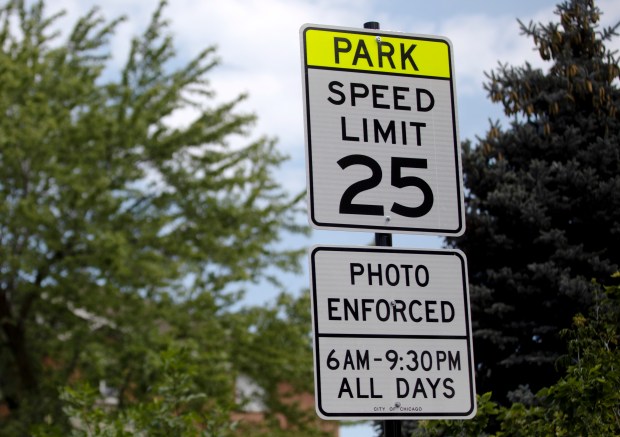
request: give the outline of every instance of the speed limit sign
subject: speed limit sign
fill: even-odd
[[[303,66],[303,81],[309,221],[312,226],[321,229],[330,229],[431,234],[458,236],[464,232],[463,195],[451,42],[445,38],[365,29],[355,29],[314,25],[305,25],[300,29]]]

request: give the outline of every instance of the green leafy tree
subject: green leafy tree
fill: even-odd
[[[35,424],[31,429],[37,437],[76,436],[92,435],[102,436],[147,435],[151,436],[188,435],[219,437],[244,435],[257,437],[295,435],[310,437],[325,436],[312,410],[303,409],[277,391],[278,384],[285,380],[289,385],[289,395],[307,393],[312,377],[312,358],[309,331],[309,294],[305,293],[298,300],[283,294],[274,305],[261,308],[248,308],[241,311],[217,316],[211,313],[205,319],[217,318],[227,328],[219,331],[210,328],[211,334],[225,337],[226,341],[219,345],[219,357],[204,352],[205,342],[201,335],[194,336],[188,333],[181,338],[175,331],[182,323],[166,325],[170,329],[160,348],[143,346],[142,355],[126,366],[134,373],[143,377],[130,379],[134,385],[144,384],[144,388],[133,387],[129,397],[118,396],[126,404],[122,406],[110,405],[99,389],[87,381],[80,380],[63,388],[60,397],[63,413],[72,420],[70,429],[52,424]],[[234,421],[230,413],[243,411],[244,399],[234,399],[232,385],[237,375],[247,376],[264,390],[259,399],[265,404],[264,419],[260,424]],[[112,380],[109,385],[120,388],[120,382]],[[223,393],[217,393],[216,386],[226,387]],[[204,325],[196,324],[195,328],[202,332]],[[174,316],[167,319],[173,322],[180,317]],[[257,351],[252,345],[262,347]]]
[[[191,345],[191,365],[201,371],[188,373],[189,382],[177,375],[172,381],[183,381],[199,398],[186,399],[183,408],[193,408],[197,415],[207,405],[218,405],[226,414],[234,403],[234,377],[243,371],[267,385],[289,379],[301,388],[303,376],[295,366],[309,357],[308,324],[299,313],[298,301],[281,301],[273,308],[257,309],[247,314],[232,311],[244,283],[264,279],[267,266],[296,271],[301,251],[276,248],[283,232],[306,232],[296,224],[296,202],[275,180],[273,174],[284,160],[272,138],[248,139],[255,116],[236,112],[243,95],[226,103],[215,103],[206,76],[219,63],[211,46],[183,65],[178,62],[160,3],[144,33],[132,40],[128,58],[118,75],[109,69],[108,42],[122,19],[107,22],[96,8],[76,22],[66,38],[54,31],[59,14],[46,16],[43,2],[12,0],[0,7],[0,264],[0,402],[10,411],[0,422],[0,434],[23,435],[41,424],[62,434],[72,427],[67,403],[94,401],[87,390],[78,391],[77,386],[96,387],[103,381],[115,390],[118,403],[111,415],[121,420],[144,405],[144,416],[177,410],[167,398],[159,399],[153,392],[169,386],[160,373],[171,368],[153,364],[167,351]],[[288,342],[277,356],[241,357],[235,345],[271,342]],[[199,114],[184,127],[172,126],[166,121],[175,111],[190,106]],[[167,414],[173,427],[185,423],[185,414],[176,422]],[[270,364],[283,364],[277,371]]]
[[[618,59],[605,45],[615,36],[617,27],[601,28],[599,24],[600,12],[592,0],[570,0],[557,6],[558,23],[521,25],[522,33],[532,38],[541,58],[549,62],[546,70],[534,68],[529,64],[519,67],[503,65],[488,75],[487,90],[492,101],[500,103],[512,121],[507,130],[494,122],[484,138],[480,138],[475,146],[465,143],[463,163],[466,189],[467,233],[450,243],[468,255],[478,393],[492,392],[499,402],[514,400],[519,386],[529,387],[533,393],[557,380],[556,361],[567,350],[558,333],[569,327],[575,314],[586,311],[593,303],[592,277],[606,283],[620,264],[620,100]]]
[[[537,395],[532,405],[514,404],[502,414],[502,436],[555,435],[620,435],[620,287],[609,287],[597,297],[592,313],[587,318],[580,314],[575,316],[572,330],[567,331],[569,354],[567,358],[568,369],[566,373],[555,385],[541,390]]]
[[[410,433],[411,437],[467,436],[523,437],[536,436],[620,436],[620,286],[601,287],[594,283],[594,304],[588,316],[578,314],[574,317],[572,328],[562,331],[569,353],[561,359],[561,368],[566,371],[557,383],[542,389],[525,402],[516,402],[506,408],[491,400],[491,392],[478,397],[479,412],[472,421],[445,421],[423,422]]]
[[[153,436],[190,435],[210,437],[226,437],[235,435],[235,424],[230,421],[227,408],[222,405],[213,405],[212,400],[195,385],[194,376],[200,371],[193,357],[197,356],[197,345],[190,342],[179,347],[175,345],[146,361],[145,368],[156,376],[151,388],[151,396],[148,400],[131,404],[119,414],[111,414],[111,408],[102,401],[100,390],[85,382],[72,387],[66,387],[61,394],[64,412],[74,422],[69,435],[76,436],[123,436],[144,435]],[[45,424],[33,427],[33,435],[40,437],[65,436],[68,432]]]

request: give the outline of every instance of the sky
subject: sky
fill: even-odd
[[[517,66],[529,61],[534,67],[546,68],[533,49],[532,41],[521,35],[517,18],[525,23],[558,21],[554,13],[556,1],[548,0],[431,0],[170,0],[163,15],[168,18],[180,61],[188,61],[203,48],[215,45],[221,63],[209,77],[218,101],[226,101],[246,92],[250,96],[238,109],[259,115],[252,135],[277,137],[280,150],[291,157],[274,176],[294,194],[305,190],[306,176],[299,28],[306,23],[360,28],[368,21],[378,21],[382,30],[447,37],[453,43],[460,140],[473,140],[484,135],[490,120],[502,119],[501,108],[489,101],[483,88],[484,74],[496,68],[499,62]],[[47,0],[47,12],[55,12],[62,9],[68,11],[59,24],[65,29],[93,6],[98,4],[107,20],[124,14],[129,19],[120,26],[111,42],[112,69],[119,68],[125,61],[131,37],[144,29],[157,5],[157,0]],[[296,247],[318,244],[365,245],[373,240],[373,234],[361,232],[333,231],[314,231],[309,239],[291,238],[284,243]],[[394,235],[394,246],[406,248],[440,248],[442,238],[431,236]],[[600,0],[596,3],[603,12],[602,25],[611,25],[620,21],[620,0]],[[271,301],[277,293],[261,285],[248,290],[246,300],[250,305]],[[309,286],[307,273],[303,275],[287,275],[282,277],[293,293]],[[342,427],[341,437],[368,437],[373,435],[370,425]],[[179,110],[170,119],[170,124],[186,124],[194,114],[190,111]],[[620,49],[620,40],[616,39],[611,46]]]

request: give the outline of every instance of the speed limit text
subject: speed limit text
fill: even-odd
[[[373,109],[406,111],[429,112],[434,108],[435,100],[431,92],[422,88],[411,89],[405,86],[394,86],[378,84],[367,85],[363,83],[352,82],[346,86],[342,82],[334,80],[327,85],[331,95],[326,99],[332,104],[338,106],[348,104],[352,107],[356,106],[362,101],[369,101]],[[418,121],[406,120],[390,120],[386,122],[376,118],[363,118],[353,121],[341,116],[340,120],[341,130],[341,137],[342,141],[385,143],[407,145],[413,137],[417,146],[422,146],[422,128],[426,128],[426,123]]]

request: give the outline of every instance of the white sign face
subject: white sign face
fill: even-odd
[[[396,419],[465,419],[474,417],[476,412],[472,341],[465,255],[458,250],[413,250],[386,248],[315,246],[310,252],[316,407],[318,415],[325,419],[359,420]]]
[[[314,228],[380,232],[425,233],[457,236],[464,232],[463,196],[451,43],[445,38],[413,35],[375,30],[350,29],[305,25],[301,30],[306,138],[306,153],[309,221]]]

